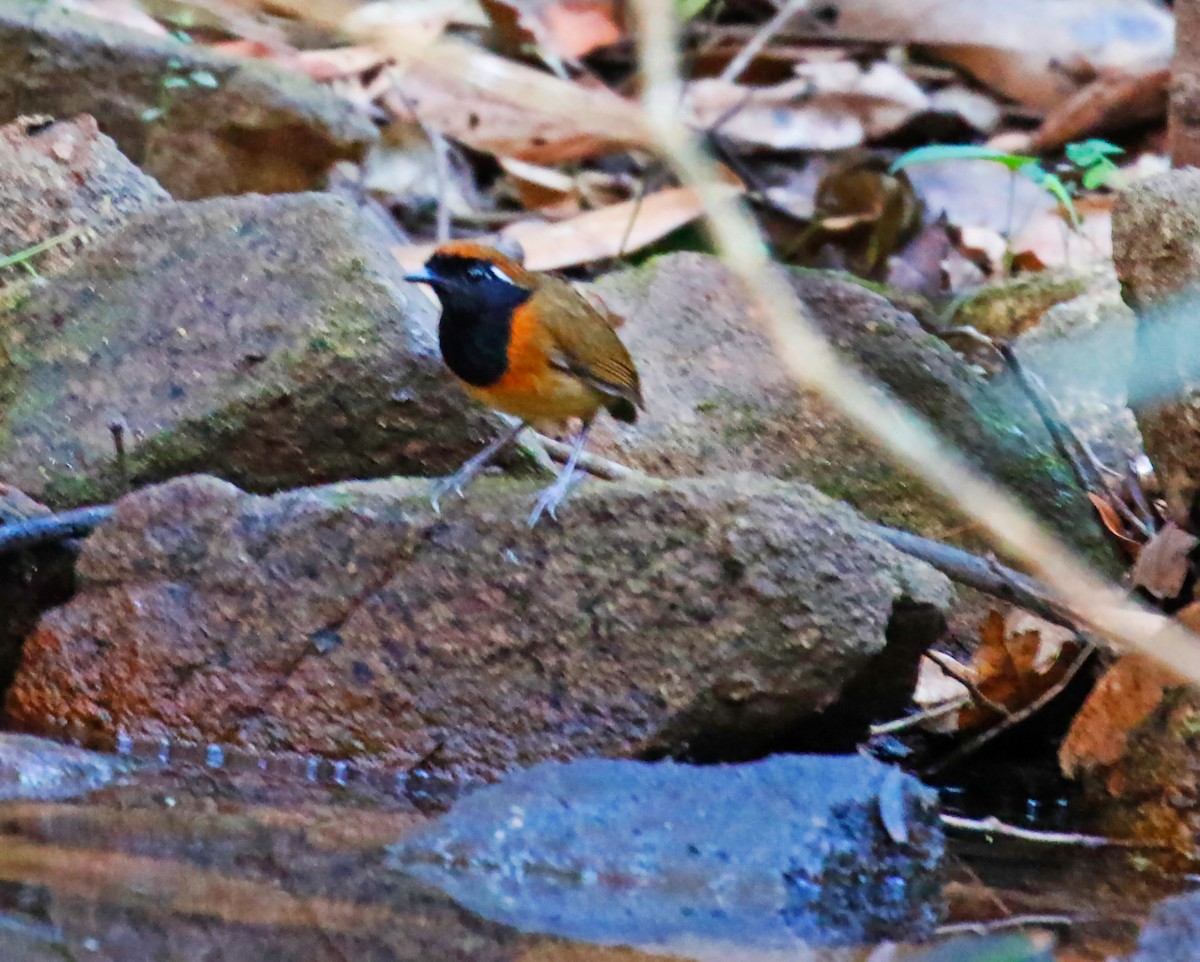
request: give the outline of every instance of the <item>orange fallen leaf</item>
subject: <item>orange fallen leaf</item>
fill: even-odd
[[[1102,135],[1134,124],[1163,118],[1166,113],[1170,69],[1161,68],[1133,72],[1123,71],[1106,72],[1053,109],[1045,118],[1028,148],[1030,152],[1039,153],[1058,148],[1074,140]]]
[[[524,46],[535,46],[551,57],[561,60],[576,60],[599,48],[617,43],[622,39],[623,33],[617,21],[615,0],[493,0],[481,0],[481,4],[509,49],[515,51]]]
[[[554,270],[614,258],[643,248],[701,216],[704,208],[692,188],[678,187],[657,192],[639,201],[633,200],[592,211],[554,223],[527,221],[509,226],[501,232],[500,237],[517,241],[525,251],[525,265],[533,270]],[[397,248],[392,251],[405,270],[417,269],[427,258],[436,245],[424,244]],[[740,186],[730,184],[727,189],[732,193],[740,193]]]
[[[1142,547],[1140,542],[1130,537],[1127,529],[1117,510],[1105,497],[1089,492],[1087,496],[1099,516],[1104,527],[1126,553],[1126,557],[1136,559]]]
[[[1027,706],[1058,683],[1080,650],[1078,644],[1071,640],[1075,634],[1058,632],[1041,620],[1025,618],[1007,623],[999,612],[991,611],[980,630],[981,643],[972,660],[971,668],[978,690],[991,701],[1015,712]],[[994,723],[997,719],[996,712],[985,706],[972,704],[959,712],[959,730],[968,731]]]

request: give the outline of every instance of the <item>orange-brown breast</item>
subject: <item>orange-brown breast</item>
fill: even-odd
[[[562,420],[573,417],[591,419],[605,402],[604,394],[577,377],[551,364],[556,347],[553,337],[538,317],[540,299],[536,296],[513,311],[507,356],[508,368],[498,381],[485,387],[468,387],[469,392],[484,404],[526,420]]]

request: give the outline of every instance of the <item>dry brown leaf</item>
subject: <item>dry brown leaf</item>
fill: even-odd
[[[1028,148],[1032,152],[1037,153],[1058,148],[1072,141],[1100,135],[1141,123],[1165,118],[1170,70],[1163,68],[1137,72],[1111,71],[1102,75],[1057,106],[1046,116]]]
[[[1015,618],[1009,623],[999,612],[991,611],[980,629],[980,644],[970,667],[979,691],[990,700],[1014,712],[1024,708],[1057,684],[1080,650],[1072,632],[1069,638],[1041,619]],[[968,731],[995,723],[997,714],[985,706],[973,704],[958,713],[959,731]],[[1043,640],[1042,631],[1048,632]]]
[[[1121,547],[1126,553],[1126,557],[1136,559],[1141,550],[1142,546],[1140,542],[1130,537],[1123,521],[1116,509],[1105,497],[1090,492],[1086,495],[1096,510],[1103,525],[1110,535]]]
[[[634,200],[593,211],[554,224],[518,223],[503,230],[501,235],[517,240],[526,251],[526,265],[535,270],[551,270],[609,259],[642,249],[701,216],[704,208],[692,188],[680,187],[656,192],[639,201]],[[739,187],[731,185],[727,188],[732,194],[741,192]]]
[[[1129,654],[1121,657],[1101,678],[1076,716],[1059,752],[1060,769],[1069,777],[1115,764],[1125,753],[1129,733],[1158,707],[1167,689],[1184,683],[1182,679],[1145,654]]]
[[[1109,68],[1137,71],[1167,67],[1173,51],[1173,20],[1169,12],[1150,0],[974,0],[965,3],[943,0],[838,0],[836,31],[841,36],[887,43],[913,44],[934,48],[939,57],[961,66],[993,89],[1041,111],[1054,108],[1096,75]],[[828,35],[829,29],[818,24],[813,31]]]
[[[688,122],[702,129],[716,128],[722,136],[749,146],[780,150],[836,150],[850,148],[891,132],[928,106],[928,100],[919,87],[892,65],[878,62],[865,70],[851,61],[799,65],[798,78],[772,87],[747,87],[717,79],[701,79],[689,84],[684,102]]]
[[[567,81],[455,39],[444,38],[433,44],[413,43],[403,30],[384,30],[376,39],[377,46],[398,64],[387,72],[395,88],[384,96],[384,102],[398,118],[421,122],[440,133],[481,151],[542,164],[554,164],[652,144],[654,140],[639,105],[601,87],[588,87]]]
[[[1173,523],[1168,523],[1151,537],[1141,550],[1131,572],[1131,581],[1134,586],[1143,588],[1154,597],[1160,599],[1172,599],[1177,597],[1183,588],[1189,569],[1188,555],[1200,542],[1197,538]]]
[[[514,194],[526,210],[535,211],[541,216],[556,219],[578,214],[580,209],[580,194],[574,178],[559,170],[509,158],[500,158],[500,164],[506,173]]]
[[[499,236],[517,241],[525,251],[525,265],[533,270],[553,270],[610,259],[645,247],[699,217],[704,210],[693,189],[680,187],[664,190],[645,197],[640,203],[634,200],[593,211],[557,223],[523,222],[506,227]],[[397,248],[393,252],[405,270],[416,270],[428,257],[436,245],[426,244]],[[741,192],[740,186],[728,185],[731,193]]]

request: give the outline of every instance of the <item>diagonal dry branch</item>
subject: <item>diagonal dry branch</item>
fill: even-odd
[[[818,391],[894,459],[923,477],[931,486],[980,523],[998,545],[1021,560],[1057,591],[1078,618],[1114,642],[1146,653],[1194,682],[1200,682],[1200,640],[1181,626],[1129,603],[1121,590],[1098,577],[1060,540],[1047,533],[1024,507],[948,448],[925,421],[842,361],[810,321],[780,271],[771,262],[758,229],[741,204],[720,189],[716,169],[678,117],[678,27],[674,5],[657,0],[636,0],[643,81],[643,101],[650,125],[664,153],[683,182],[696,189],[705,207],[710,231],[725,263],[743,282],[785,365],[800,385]]]

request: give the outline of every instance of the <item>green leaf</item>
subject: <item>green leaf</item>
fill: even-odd
[[[220,85],[217,79],[211,72],[203,70],[197,70],[190,73],[191,81],[196,85],[208,89],[215,89]]]
[[[164,78],[161,85],[165,89],[172,89],[185,88],[190,86],[191,82],[187,77],[177,76],[169,76]]]
[[[194,42],[192,37],[187,33],[181,30],[175,30],[170,32],[170,36],[177,41],[181,43],[190,44]]]
[[[1068,144],[1065,149],[1066,157],[1073,163],[1082,168],[1089,168],[1104,163],[1112,163],[1107,159],[1124,153],[1123,149],[1101,139],[1090,139],[1082,142]]]
[[[1082,178],[1082,183],[1085,189],[1091,190],[1112,183],[1119,175],[1119,169],[1110,161],[1103,159],[1102,161],[1086,169]]]
[[[182,69],[183,63],[181,59],[177,57],[172,57],[168,59],[167,64],[169,70],[176,71]]]
[[[675,0],[676,10],[677,14],[681,20],[686,21],[690,20],[699,15],[709,4],[712,0]]]
[[[933,145],[914,149],[904,154],[895,160],[889,169],[889,173],[894,173],[916,164],[956,160],[985,160],[999,163],[1011,170],[1018,171],[1031,164],[1036,164],[1036,158],[1029,156],[1012,154],[977,145]]]
[[[146,123],[151,123],[161,118],[163,114],[162,108],[155,106],[144,109],[139,115],[141,120]]]
[[[1041,187],[1053,195],[1062,205],[1066,210],[1072,222],[1073,228],[1078,228],[1081,223],[1068,187],[1057,175],[1048,172],[1035,163],[1022,168],[1019,173],[1028,177]]]

